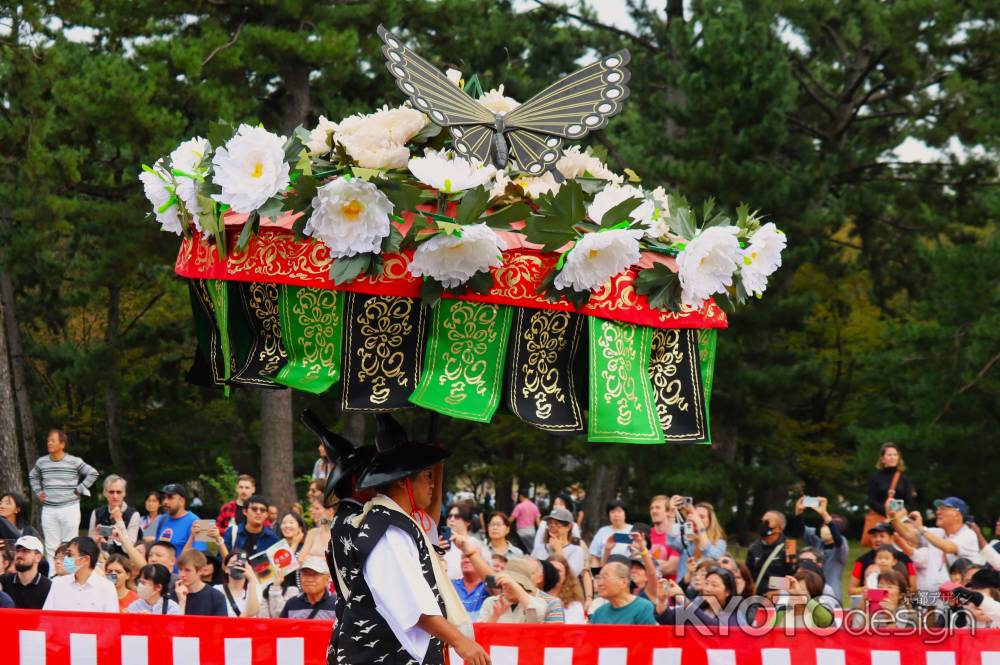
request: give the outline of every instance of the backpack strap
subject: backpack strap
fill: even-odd
[[[227,584],[223,584],[222,587],[227,600],[236,617],[241,616],[241,613],[236,604],[233,596]]]

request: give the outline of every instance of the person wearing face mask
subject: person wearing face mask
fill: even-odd
[[[142,614],[181,615],[182,611],[178,604],[166,597],[171,578],[171,572],[166,566],[159,564],[148,564],[140,569],[137,586],[138,599],[132,602],[127,608],[125,613]]]
[[[490,665],[490,655],[471,638],[472,623],[448,576],[444,563],[436,554],[437,526],[431,516],[440,514],[443,466],[447,451],[433,446],[410,443],[403,428],[388,415],[378,414],[375,441],[378,452],[358,482],[359,489],[379,492],[351,522],[358,530],[346,565],[360,570],[350,587],[343,617],[344,628],[335,649],[328,653],[328,663],[349,662],[353,663],[402,662],[401,654],[426,665],[442,665],[446,646],[452,647],[468,665]]]
[[[69,541],[64,563],[68,574],[54,579],[42,610],[52,610],[119,613],[118,595],[114,585],[94,570],[99,558],[100,549],[95,541],[88,537],[77,537]]]

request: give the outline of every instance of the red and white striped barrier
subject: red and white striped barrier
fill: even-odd
[[[824,637],[801,631],[792,637],[778,630],[758,637],[735,633],[725,636],[700,634],[690,628],[680,637],[670,627],[647,627],[478,624],[476,630],[477,640],[490,652],[494,665],[1000,665],[1000,630],[960,631],[950,636],[932,635],[853,636],[840,632]],[[324,621],[123,615],[0,610],[0,665],[323,665],[332,625]],[[462,662],[453,656],[452,665]]]

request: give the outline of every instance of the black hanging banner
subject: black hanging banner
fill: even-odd
[[[241,368],[230,377],[230,383],[280,389],[285,387],[274,382],[274,377],[287,361],[287,354],[282,343],[279,309],[279,285],[270,283],[246,282],[229,282],[231,299],[235,301],[232,335],[236,352],[236,366]]]
[[[222,335],[207,280],[201,279],[192,279],[188,281],[197,342],[194,360],[186,378],[189,383],[203,386],[224,385],[227,376],[226,359],[222,344]]]
[[[545,431],[569,434],[585,432],[585,423],[578,400],[574,369],[578,351],[583,341],[585,327],[583,317],[577,314],[562,311],[515,308],[508,349],[508,360],[505,375],[504,405],[516,416],[526,423]]]
[[[427,313],[419,298],[369,295],[347,291],[344,309],[345,313],[341,379],[342,389],[341,405],[344,411],[383,412],[415,408],[408,398],[416,388],[422,370],[427,330]]]
[[[704,441],[708,436],[708,426],[707,407],[703,392],[698,351],[698,329],[654,329],[652,340],[652,348],[649,371],[657,413],[667,443],[692,443]]]

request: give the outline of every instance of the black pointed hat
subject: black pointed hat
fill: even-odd
[[[411,443],[401,425],[389,414],[376,414],[377,427],[375,438],[377,453],[358,483],[358,489],[372,489],[382,487],[434,466],[448,457],[450,453],[444,449],[424,444]]]
[[[328,478],[324,493],[324,504],[328,504],[331,496],[335,495],[342,500],[353,494],[352,480],[362,472],[375,456],[375,449],[371,445],[357,448],[347,439],[327,429],[314,412],[307,409],[302,411],[300,418],[304,425],[320,438],[329,459],[335,462],[335,468]]]

